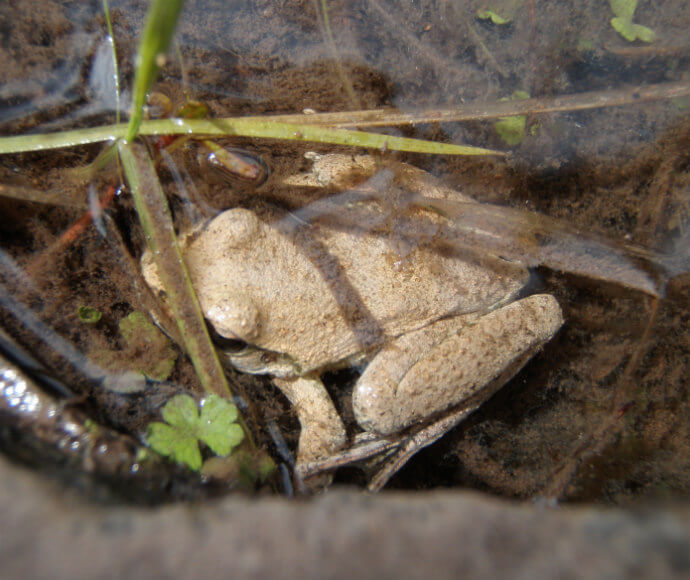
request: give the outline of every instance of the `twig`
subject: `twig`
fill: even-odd
[[[265,120],[277,121],[287,123],[305,123],[342,128],[408,125],[443,122],[476,121],[518,115],[576,111],[628,105],[690,96],[690,81],[681,81],[603,91],[594,91],[554,97],[539,97],[516,101],[501,101],[472,103],[451,109],[432,109],[409,114],[391,109],[384,109],[331,113],[320,113],[305,115],[281,115],[264,117]]]

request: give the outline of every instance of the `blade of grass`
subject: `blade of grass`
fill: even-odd
[[[505,155],[499,151],[461,145],[434,142],[388,135],[341,129],[334,129],[305,124],[283,123],[260,117],[242,118],[196,119],[166,119],[143,121],[139,128],[139,135],[172,135],[183,134],[193,136],[236,136],[279,139],[347,145],[359,147],[436,154],[459,155]],[[128,127],[122,124],[45,134],[0,138],[0,154],[34,151],[87,144],[118,139],[128,134]]]
[[[113,78],[115,91],[116,113],[116,123],[120,123],[120,94],[119,71],[116,46],[115,45],[113,30],[110,15],[108,0],[102,0],[103,8],[108,34],[107,39],[110,46],[113,63]]]
[[[183,0],[154,0],[148,12],[146,24],[142,34],[137,55],[135,79],[133,89],[133,101],[130,121],[126,135],[126,140],[131,141],[137,136],[142,118],[146,95],[151,85],[157,77],[160,67],[165,61],[165,56],[175,30],[178,17],[184,3]]]
[[[414,148],[415,143],[431,143],[425,141],[352,131],[337,132],[332,127],[319,134],[312,132],[309,127],[387,126],[489,119],[522,114],[540,114],[629,105],[662,100],[670,100],[690,95],[690,83],[682,81],[614,90],[588,92],[549,98],[533,98],[522,101],[481,103],[460,108],[443,110],[438,109],[409,114],[391,110],[356,111],[352,112],[232,118],[199,121],[171,119],[146,121],[142,124],[140,133],[147,135],[176,134],[184,133],[193,136],[224,136],[231,135],[321,142],[396,150],[395,143],[401,139],[406,145],[405,151],[451,154],[504,154],[497,151],[447,144],[435,144],[444,150],[431,151]],[[126,133],[126,125],[110,125],[55,133],[0,137],[0,154],[35,151],[108,141],[123,137]],[[361,135],[372,136],[370,144],[360,139]]]
[[[166,199],[152,162],[145,148],[142,144],[119,141],[118,149],[125,173],[148,244],[157,265],[159,275],[168,295],[169,303],[173,311],[187,350],[205,391],[227,398],[231,392],[204,323],[201,308],[195,294],[180,252]]]

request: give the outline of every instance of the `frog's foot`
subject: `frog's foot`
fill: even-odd
[[[343,447],[346,441],[345,429],[341,419],[331,399],[322,383],[319,379],[302,377],[292,380],[275,378],[274,382],[288,399],[297,413],[301,428],[298,448],[296,473],[300,475],[301,466],[313,463],[332,456]],[[318,489],[327,486],[331,479],[330,475],[310,480],[309,485],[312,489]]]
[[[422,449],[432,444],[460,423],[482,403],[470,407],[464,407],[421,429],[402,439],[395,450],[380,464],[377,472],[369,479],[368,490],[372,492],[377,492],[385,486],[393,475],[399,471],[412,456]]]
[[[393,475],[417,452],[436,441],[456,426],[481,405],[481,400],[451,412],[442,418],[422,428],[407,434],[386,437],[365,433],[350,448],[334,454],[327,458],[299,464],[297,468],[298,474],[304,481],[344,466],[360,463],[364,465],[365,471],[372,473],[367,486],[370,492],[377,492],[385,486]]]

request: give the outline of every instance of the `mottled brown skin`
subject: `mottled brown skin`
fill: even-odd
[[[528,279],[528,271],[517,263],[438,250],[436,235],[445,224],[442,216],[427,210],[409,207],[402,218],[390,219],[387,202],[369,199],[341,205],[335,218],[312,210],[307,221],[296,215],[276,216],[270,209],[258,212],[237,208],[223,212],[186,240],[182,251],[206,317],[221,336],[247,343],[243,350],[227,353],[228,359],[240,371],[271,374],[296,408],[302,425],[298,463],[306,463],[327,457],[345,444],[345,429],[319,378],[321,372],[369,359],[370,364],[354,388],[353,405],[357,421],[364,430],[386,436],[425,422],[466,400],[480,398],[484,385],[491,385],[488,396],[496,390],[496,380],[513,375],[562,325],[561,311],[553,296],[539,295],[514,301]],[[144,273],[153,288],[158,284],[150,267]]]

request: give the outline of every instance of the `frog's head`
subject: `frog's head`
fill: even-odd
[[[225,356],[226,360],[236,369],[249,374],[270,374],[277,377],[287,378],[302,374],[299,366],[290,356],[261,348],[254,343],[260,338],[261,324],[259,310],[250,297],[225,297],[215,303],[205,311],[206,318],[213,330],[214,341]]]

